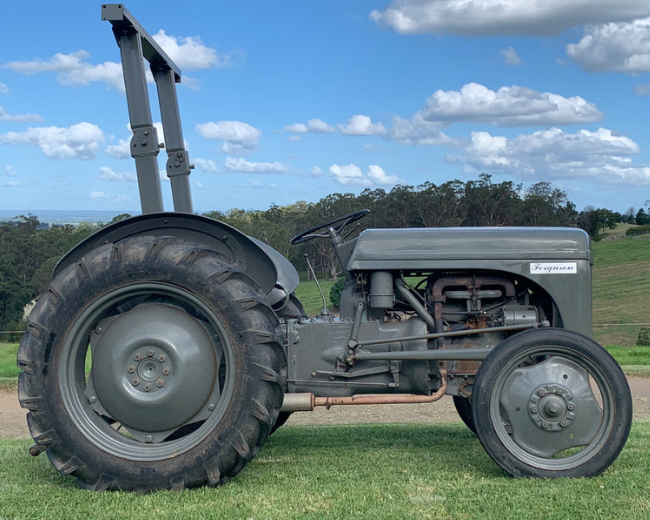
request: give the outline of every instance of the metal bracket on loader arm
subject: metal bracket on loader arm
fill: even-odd
[[[175,212],[193,213],[189,176],[191,167],[188,154],[185,149],[175,84],[181,82],[181,71],[149,34],[122,4],[102,4],[102,19],[110,22],[120,50],[130,122],[133,135],[130,145],[131,155],[135,159],[143,214],[164,211],[157,159],[160,147],[156,130],[153,124],[143,61],[143,57],[148,61],[156,84],[168,158],[166,166],[166,174],[170,178]]]

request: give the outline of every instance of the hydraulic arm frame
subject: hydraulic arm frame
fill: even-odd
[[[181,71],[156,42],[122,4],[102,4],[102,19],[110,22],[113,26],[113,32],[120,48],[130,122],[133,135],[130,145],[131,154],[135,161],[139,185],[142,213],[152,213],[164,211],[157,159],[159,149],[165,146],[159,143],[157,133],[153,123],[144,66],[143,57],[149,62],[151,71],[156,84],[168,158],[166,165],[166,174],[170,178],[175,212],[193,213],[189,176],[191,167],[188,153],[185,149],[175,84],[181,82]]]

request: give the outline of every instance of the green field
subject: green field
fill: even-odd
[[[650,235],[598,242],[593,245],[593,252],[595,261],[593,275],[593,291],[594,301],[593,310],[594,332],[595,339],[605,345],[613,345],[630,346],[635,345],[641,325],[625,325],[625,324],[650,323]]]

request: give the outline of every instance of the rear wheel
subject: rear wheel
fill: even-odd
[[[461,396],[453,396],[453,402],[458,413],[461,419],[468,428],[474,433],[476,433],[476,427],[474,423],[472,404],[471,399],[466,398]]]
[[[32,313],[19,352],[19,398],[22,406],[29,409],[28,425],[36,443],[47,450],[48,458],[61,473],[75,475],[82,486],[93,490],[120,489],[144,491],[220,484],[238,473],[265,442],[277,418],[283,399],[285,363],[277,328],[278,323],[265,298],[247,276],[221,260],[218,254],[197,244],[170,238],[137,237],[97,248],[63,271],[53,282]]]
[[[622,450],[629,434],[632,417],[632,401],[626,378],[617,363],[604,349],[587,337],[567,330],[548,328],[522,332],[507,339],[490,353],[480,367],[473,390],[474,420],[479,440],[493,460],[513,476],[550,478],[597,476],[610,466]]]

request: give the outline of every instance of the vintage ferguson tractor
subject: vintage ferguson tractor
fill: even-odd
[[[95,490],[120,489],[145,491],[221,484],[238,473],[292,412],[313,410],[317,406],[432,402],[450,394],[463,421],[473,430],[491,458],[511,475],[525,477],[581,477],[599,475],[617,458],[627,440],[632,418],[631,396],[625,377],[614,359],[591,338],[591,260],[589,237],[579,229],[505,228],[368,229],[352,240],[344,229],[369,213],[362,209],[298,234],[291,243],[329,239],[345,279],[338,318],[325,311],[309,320],[294,294],[299,278],[293,266],[275,250],[223,223],[193,214],[189,185],[190,162],[184,146],[175,88],[181,72],[122,4],[102,5],[102,18],[111,22],[121,53],[143,214],[104,228],[69,252],[56,267],[51,285],[31,313],[18,355],[20,404],[29,410],[27,419],[35,444],[29,449],[33,456],[45,451],[57,471],[77,478],[82,487]],[[163,212],[157,157],[160,147],[150,110],[142,56],[148,60],[158,91],[175,212]]]

